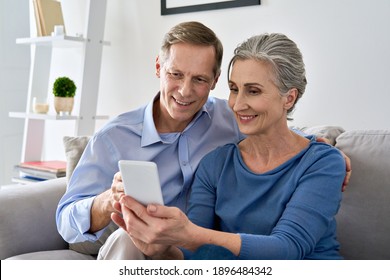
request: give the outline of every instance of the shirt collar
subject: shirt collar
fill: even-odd
[[[160,142],[165,142],[161,138],[156,128],[153,117],[153,105],[156,100],[160,98],[160,92],[148,104],[145,109],[144,114],[144,122],[142,132],[141,143],[141,147],[148,146]],[[202,116],[206,114],[211,121],[210,113],[207,108],[208,107],[209,99],[198,113],[197,113],[195,117],[185,129],[184,132],[189,130],[198,120]]]

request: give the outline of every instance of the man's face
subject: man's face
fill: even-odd
[[[154,118],[158,132],[174,132],[183,131],[207,100],[210,90],[214,89],[218,79],[213,72],[215,61],[215,52],[213,46],[201,46],[182,43],[178,43],[171,46],[169,54],[166,60],[160,64],[159,57],[156,62],[156,70],[157,75],[160,79],[160,95],[159,106],[155,106]]]

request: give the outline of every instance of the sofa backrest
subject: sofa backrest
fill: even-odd
[[[345,259],[365,259],[367,260],[390,259],[390,130],[360,130],[358,131],[348,131],[341,134],[336,140],[336,147],[343,151],[351,159],[352,167],[352,174],[349,186],[343,194],[343,198],[339,212],[337,216],[338,228],[338,239],[341,245],[341,253]]]

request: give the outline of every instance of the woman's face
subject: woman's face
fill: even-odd
[[[286,96],[281,96],[279,90],[275,84],[275,76],[270,65],[265,62],[248,59],[246,60],[236,60],[232,66],[229,82],[230,93],[229,98],[229,105],[235,114],[236,120],[241,132],[247,135],[257,135],[269,132],[272,129],[277,129],[282,125],[286,125],[287,111],[292,105],[290,90]]]

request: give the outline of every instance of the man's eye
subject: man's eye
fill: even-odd
[[[207,83],[208,81],[206,79],[202,78],[197,78],[194,80],[198,83]]]
[[[169,75],[173,78],[177,79],[181,77],[181,74],[176,72],[168,72]]]
[[[230,92],[232,93],[236,93],[234,94],[238,93],[238,89],[233,87],[230,87]]]

